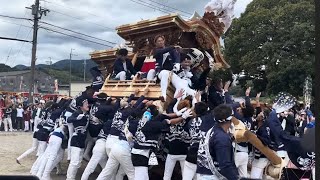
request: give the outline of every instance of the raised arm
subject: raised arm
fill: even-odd
[[[256,116],[261,112],[262,112],[260,101],[261,92],[259,92],[258,94],[257,92],[256,99]]]
[[[250,97],[251,87],[248,87],[245,93],[246,97],[245,95],[245,105],[247,106],[251,106]]]
[[[225,98],[226,104],[232,104],[233,103],[230,93],[228,92],[229,90],[229,86],[230,88],[231,81],[227,81],[225,84],[224,89],[225,94]]]
[[[193,110],[190,109],[186,110],[186,111],[182,113],[181,117],[178,117],[173,119],[167,120],[167,123],[172,125],[177,124],[188,118],[192,116],[192,111]]]
[[[161,48],[162,49],[158,48],[154,51],[154,56],[156,57],[160,57],[162,55],[175,49],[175,47],[173,46],[169,46],[171,47]]]
[[[172,113],[177,112],[177,108],[178,100],[179,102],[181,98],[184,94],[184,90],[182,89],[180,89],[172,101],[171,101],[166,110],[167,113]]]
[[[146,97],[149,91],[149,90],[147,87],[144,91],[144,94],[141,96],[139,98],[133,106],[134,109],[140,108],[144,107],[142,106],[147,102],[143,102],[145,99],[145,95]]]

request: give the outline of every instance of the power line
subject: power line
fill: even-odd
[[[150,8],[158,11],[162,11],[161,12],[169,14],[173,12],[172,11],[164,10],[165,9],[156,8],[152,6],[150,5],[152,4],[147,3],[149,4],[145,3],[142,3],[138,1],[133,0],[129,0],[136,3]]]
[[[55,13],[63,15],[74,19],[88,22],[104,28],[107,29],[114,31],[116,30],[113,28],[112,28],[98,24],[99,23],[95,23],[91,21],[90,21],[77,17],[73,16],[63,13],[60,12],[55,10],[50,9],[50,11],[51,11]]]
[[[7,23],[16,25],[24,27],[31,28],[32,30],[32,27],[20,24],[8,21],[2,20],[0,20],[0,21],[5,22]]]
[[[41,23],[46,24],[50,26],[51,26],[61,29],[72,32],[78,34],[88,37],[92,38],[97,40],[104,41],[111,44],[118,44],[110,41],[109,41],[94,37],[83,33],[78,32],[65,28],[55,25],[51,24],[46,22],[40,21]]]
[[[12,66],[13,66],[15,62],[17,57],[20,53],[25,43],[24,41],[21,45],[19,50],[17,54],[16,52],[16,56],[15,54],[16,58],[14,58],[12,62]],[[30,29],[25,39],[27,39],[29,36],[32,30],[33,29]]]
[[[9,40],[17,41],[26,42],[33,42],[31,41],[20,39],[14,38],[4,37],[0,36],[0,39]]]
[[[185,14],[192,15],[192,13],[190,13],[186,11],[185,11],[172,7],[169,6],[158,2],[153,0],[148,0],[162,6],[175,10],[181,12]]]
[[[143,1],[139,2],[141,1],[129,0],[136,3],[150,8],[155,10],[160,11],[167,14],[175,13],[176,12],[164,9],[156,8],[153,6],[152,5],[154,4],[147,3]],[[181,14],[181,16],[188,18],[187,17],[187,16]]]
[[[112,48],[112,46],[104,44],[89,40],[75,36],[68,34],[64,33],[54,30],[50,29],[46,27],[39,27],[41,28],[52,32],[60,34],[74,38],[89,42],[100,45],[105,46]]]
[[[12,46],[11,46],[9,51],[7,57],[5,64],[7,64],[7,60],[8,61],[12,51]],[[17,38],[22,26],[22,23],[20,23],[20,25],[15,37],[16,38]],[[25,11],[24,17],[24,19],[27,13],[27,11]]]
[[[79,11],[79,9],[72,8],[61,4],[59,3],[49,1],[45,0],[42,1],[52,4],[56,6],[58,6],[72,10],[76,10]],[[101,17],[96,15],[96,14],[86,11],[82,11],[80,12],[85,12],[90,15],[97,17]]]
[[[3,15],[0,14],[0,17],[4,17],[14,19],[27,20],[31,20],[33,19],[27,18],[15,17],[11,16]]]

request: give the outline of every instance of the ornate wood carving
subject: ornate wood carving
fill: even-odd
[[[195,38],[196,36],[196,38],[198,42],[201,47],[201,48],[206,49],[210,49],[212,46],[212,44],[208,38],[204,33],[198,32],[197,31]]]
[[[139,56],[148,56],[152,50],[155,46],[154,41],[155,36],[160,34],[164,36],[165,36],[167,46],[168,45],[175,45],[179,44],[180,38],[182,34],[182,31],[178,29],[174,30],[169,30],[159,33],[160,32],[149,33],[142,36],[131,37],[131,47],[133,48],[133,52],[135,53],[138,52]]]
[[[225,25],[223,23],[219,22],[219,20],[218,16],[215,15],[214,12],[209,12],[211,13],[206,12],[201,20],[218,36],[219,38],[223,33]]]

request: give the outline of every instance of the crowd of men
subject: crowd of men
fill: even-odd
[[[232,180],[243,178],[260,179],[265,178],[267,167],[271,162],[258,148],[253,146],[248,142],[240,142],[233,135],[235,120],[239,120],[248,130],[252,131],[262,144],[277,153],[282,159],[285,169],[281,178],[293,179],[311,177],[314,170],[315,155],[314,148],[308,148],[300,143],[303,138],[310,139],[310,133],[314,132],[315,119],[308,107],[295,105],[294,98],[287,94],[280,94],[273,107],[263,106],[259,100],[261,92],[256,95],[256,104],[251,104],[251,87],[246,90],[244,102],[235,102],[229,92],[231,81],[225,82],[218,78],[207,78],[208,69],[195,80],[190,70],[194,56],[178,52],[180,47],[164,47],[165,41],[164,36],[157,36],[155,40],[156,48],[153,53],[156,61],[153,67],[143,72],[134,69],[131,61],[127,59],[127,50],[120,49],[114,65],[113,78],[121,80],[132,79],[137,72],[143,79],[160,81],[161,95],[158,101],[147,100],[149,89],[134,90],[129,97],[112,97],[105,93],[97,93],[103,83],[103,78],[96,67],[92,69],[94,80],[91,86],[87,87],[85,91],[72,99],[57,99],[36,107],[34,119],[35,126],[32,147],[16,159],[17,163],[22,163],[24,158],[33,152],[37,151],[37,158],[32,167],[30,173],[37,176],[41,179],[51,179],[50,174],[56,166],[58,174],[62,172],[60,165],[66,150],[69,163],[66,176],[67,180],[75,179],[83,160],[89,161],[81,175],[82,180],[88,179],[99,164],[102,169],[97,179],[113,179],[122,180],[125,176],[130,180],[145,180],[154,178],[151,172],[157,171],[164,180],[175,179],[178,173],[174,169],[179,160],[180,173],[183,180],[227,179]],[[166,95],[167,87],[170,81],[175,88],[174,99],[170,100]],[[143,91],[144,95],[137,97],[138,91]]]
[[[36,114],[36,110],[38,106],[44,106],[46,100],[43,99],[39,97],[35,98],[35,103],[33,104],[28,102],[28,98],[26,97],[21,96],[17,95],[11,95],[6,93],[2,93],[1,95],[0,93],[0,131],[10,132],[21,131],[27,132],[35,130],[34,129],[34,121]]]

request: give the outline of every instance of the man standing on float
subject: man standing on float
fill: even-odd
[[[175,73],[179,72],[181,68],[180,63],[180,56],[179,49],[182,47],[178,46],[173,46],[165,47],[165,37],[160,35],[158,35],[157,37],[156,35],[154,42],[156,46],[156,48],[154,51],[154,56],[156,60],[155,70],[151,70],[147,73],[149,78],[151,74],[154,77],[158,77],[161,81],[160,80],[161,92],[161,96],[163,96],[159,98],[165,101],[166,99],[166,93],[168,85],[170,82],[169,77],[171,76],[171,81],[174,87],[178,88],[176,89],[182,89],[176,87],[184,87],[186,88],[182,88],[187,92],[193,92],[186,95],[190,95],[194,96],[194,91],[188,91],[192,89],[188,86],[189,85],[185,86],[181,85],[179,81],[181,78]]]

